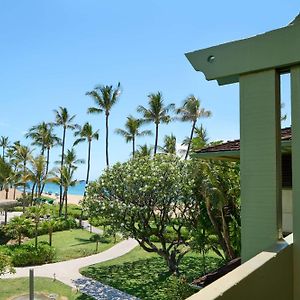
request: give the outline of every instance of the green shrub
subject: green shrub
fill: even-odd
[[[33,244],[24,244],[20,246],[14,246],[14,249],[10,253],[12,260],[14,266],[17,267],[29,266],[34,265],[38,265],[52,262],[55,256],[55,250],[54,248],[49,246],[50,245],[46,242],[39,242],[37,248],[37,250]]]

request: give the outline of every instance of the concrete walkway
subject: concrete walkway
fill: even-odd
[[[123,292],[94,280],[84,277],[79,273],[79,269],[91,265],[116,258],[129,252],[139,244],[133,239],[129,239],[122,241],[109,249],[100,253],[89,256],[56,263],[48,264],[37,266],[24,267],[20,268],[15,268],[16,272],[15,274],[7,274],[0,276],[0,278],[10,278],[29,277],[29,269],[34,269],[34,276],[41,277],[46,277],[58,280],[74,288],[78,288],[82,292],[98,300],[132,300],[139,299]],[[83,228],[93,233],[101,234],[104,232],[96,227],[92,227],[87,221],[83,221],[82,224]]]
[[[128,239],[121,242],[112,247],[107,250],[100,253],[89,256],[56,263],[40,265],[40,266],[16,268],[16,274],[6,274],[0,277],[3,278],[9,278],[28,277],[29,273],[29,269],[34,268],[34,275],[40,277],[44,277],[55,278],[60,281],[72,287],[75,287],[74,281],[84,277],[78,272],[80,268],[84,267],[98,263],[116,258],[130,252],[133,248],[137,246],[137,242],[133,239]]]

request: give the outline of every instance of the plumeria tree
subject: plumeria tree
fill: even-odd
[[[182,161],[175,156],[158,154],[154,158],[146,157],[139,157],[122,164],[118,163],[108,170],[95,182],[90,183],[87,192],[87,196],[83,204],[91,217],[101,216],[106,218],[112,227],[119,231],[125,236],[135,237],[141,247],[148,252],[154,252],[164,258],[171,273],[179,274],[179,265],[183,257],[190,250],[188,229],[191,223],[196,224],[200,218],[199,204],[194,194],[194,183],[190,171],[191,167],[190,162]]]

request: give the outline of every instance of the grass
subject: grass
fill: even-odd
[[[34,283],[35,292],[42,293],[46,295],[53,294],[59,295],[58,300],[89,300],[94,299],[88,296],[75,291],[72,291],[71,287],[68,286],[58,281],[53,281],[52,279],[46,278],[36,277]],[[16,279],[0,279],[0,300],[6,300],[10,299],[15,296],[20,296],[28,293],[29,287],[29,282],[28,278],[18,278]]]
[[[96,253],[96,243],[90,241],[90,236],[94,235],[85,230],[79,229],[71,229],[73,230],[62,231],[53,233],[52,240],[52,246],[54,246],[56,250],[56,255],[55,262],[68,260],[80,257],[91,255]],[[99,242],[98,249],[98,253],[106,250],[114,245],[113,238],[106,238],[104,242]],[[42,235],[38,237],[38,241],[49,241],[48,235]],[[34,239],[32,239],[28,242],[34,243]]]
[[[184,299],[198,291],[187,284],[203,274],[203,260],[199,254],[192,252],[186,255],[181,262],[180,269],[182,277],[178,279],[174,276],[169,274],[164,260],[156,254],[152,253],[148,253],[139,247],[137,247],[127,254],[118,258],[98,264],[87,267],[80,270],[83,275],[93,278],[144,300],[179,300]],[[221,264],[221,260],[212,253],[206,257],[206,262],[207,270],[212,270],[217,268]]]

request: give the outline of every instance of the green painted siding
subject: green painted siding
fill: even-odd
[[[292,121],[292,159],[293,181],[293,224],[294,246],[294,299],[300,299],[300,66],[296,66],[291,69],[291,87]]]
[[[240,122],[241,138],[241,170],[242,230],[242,260],[245,261],[275,244],[280,236],[281,222],[281,183],[280,179],[281,169],[280,140],[280,121],[279,76],[274,69],[266,71],[240,76],[240,112],[241,118]]]

